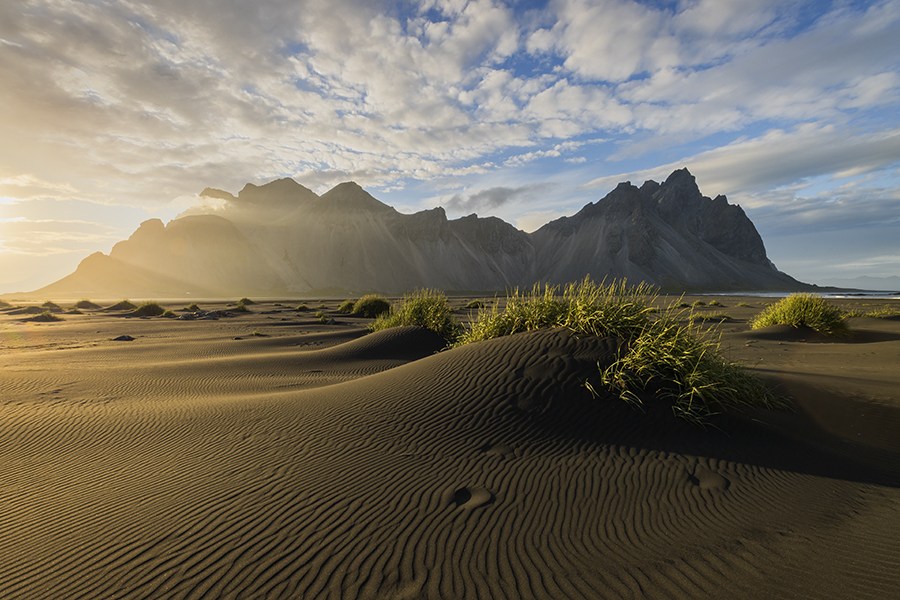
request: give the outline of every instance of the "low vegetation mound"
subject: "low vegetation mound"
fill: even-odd
[[[356,301],[348,299],[343,302],[338,306],[337,311],[343,314],[349,314],[353,312]]]
[[[770,305],[751,321],[750,326],[754,329],[780,324],[792,326],[796,328],[807,327],[825,335],[846,336],[850,333],[844,317],[846,316],[842,310],[817,294],[803,293],[796,293],[784,298],[778,302]]]
[[[41,313],[28,319],[28,321],[39,322],[53,322],[65,320],[63,318],[53,313],[48,310],[46,310]]]
[[[92,310],[102,308],[97,304],[89,300],[85,299],[75,303],[74,308],[79,309],[83,309]]]
[[[137,308],[137,306],[126,299],[123,300],[107,308],[106,310],[111,311],[133,310]]]
[[[455,343],[463,331],[463,326],[452,317],[452,310],[444,293],[431,289],[419,289],[403,297],[399,305],[377,319],[370,327],[373,332],[393,327],[413,325],[429,329],[439,334],[449,343]]]
[[[135,316],[162,316],[167,310],[156,302],[150,301],[143,304],[135,309],[132,314]]]
[[[561,290],[554,286],[535,286],[528,294],[515,290],[509,293],[505,309],[482,310],[469,329],[458,338],[457,345],[465,344],[544,327],[565,327],[578,333],[621,338],[619,359],[599,372],[599,382],[607,391],[633,405],[641,406],[643,397],[669,398],[675,415],[700,424],[717,412],[744,407],[784,408],[787,402],[777,398],[759,379],[719,354],[719,342],[698,328],[675,307],[656,312],[651,305],[658,297],[656,289],[644,284],[629,288],[625,283],[597,284],[587,278]],[[588,382],[586,387],[596,394],[601,393]]]
[[[635,287],[627,287],[624,281],[607,285],[597,284],[587,278],[580,282],[569,284],[562,290],[557,286],[545,286],[535,285],[530,292],[522,292],[517,289],[508,292],[504,309],[500,310],[496,302],[491,309],[482,309],[467,331],[458,339],[458,345],[546,327],[564,327],[580,333],[604,336],[627,337],[645,324],[652,309],[650,305],[657,296],[654,288],[643,283]]]
[[[351,313],[368,318],[376,318],[391,311],[391,303],[385,298],[378,295],[371,294],[362,297],[354,303]]]
[[[256,304],[255,302],[250,299],[246,297],[243,297],[245,298],[241,298],[238,302],[238,305],[251,305]]]
[[[62,311],[61,306],[49,300],[40,305],[41,308],[52,311]]]
[[[12,305],[6,301],[0,300],[0,309],[10,308]]]

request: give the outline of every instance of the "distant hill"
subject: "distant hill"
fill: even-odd
[[[573,216],[554,220],[530,235],[497,218],[472,215],[450,221],[441,207],[406,215],[381,202],[353,182],[343,183],[321,196],[288,178],[260,186],[249,184],[237,195],[207,187],[201,194],[211,205],[193,208],[166,225],[155,219],[143,223],[128,240],[117,243],[108,256],[96,252],[84,260],[73,274],[33,293],[43,296],[214,296],[384,292],[397,293],[424,286],[450,291],[494,291],[541,282],[562,283],[590,276],[645,281],[672,290],[757,290],[790,291],[809,287],[778,271],[767,258],[762,238],[739,206],[729,205],[725,197],[705,198],[687,169],[680,169],[661,184],[649,180],[638,188],[625,181],[597,203],[590,203]]]

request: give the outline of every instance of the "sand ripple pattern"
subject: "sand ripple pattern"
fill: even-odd
[[[581,384],[616,349],[614,340],[579,339],[563,331],[533,332],[433,355],[435,340],[409,329],[312,352],[273,347],[257,355],[211,357],[185,365],[175,357],[136,364],[118,360],[93,371],[37,372],[13,390],[0,425],[0,593],[3,598],[448,598],[682,598],[831,597],[835,589],[848,589],[855,598],[884,598],[900,587],[897,518],[899,489],[821,469],[816,452],[758,431],[709,436],[685,424],[633,412],[616,401],[591,398]]]

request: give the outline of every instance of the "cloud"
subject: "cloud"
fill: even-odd
[[[521,203],[531,201],[549,188],[549,184],[534,184],[516,188],[502,187],[495,187],[484,189],[474,193],[465,195],[456,193],[442,204],[449,212],[459,214],[468,214],[479,211],[486,211],[491,212],[505,205],[512,203]]]
[[[875,132],[857,132],[828,125],[806,124],[789,131],[778,129],[771,130],[756,138],[746,139],[670,163],[643,170],[601,177],[584,184],[583,189],[611,189],[618,182],[626,179],[640,182],[646,179],[663,179],[673,170],[686,166],[697,178],[702,189],[713,195],[740,192],[747,196],[753,192],[791,185],[813,177],[828,175],[839,177],[876,172],[900,163],[900,128]]]

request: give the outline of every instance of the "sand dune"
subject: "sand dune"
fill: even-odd
[[[0,389],[0,597],[10,598],[887,598],[900,589],[900,445],[894,439],[900,398],[877,391],[900,378],[878,366],[898,357],[900,322],[860,318],[854,327],[866,333],[846,344],[800,342],[783,331],[748,332],[741,322],[723,331],[728,344],[774,382],[799,390],[800,413],[728,417],[706,431],[671,417],[661,405],[640,414],[618,400],[590,397],[583,385],[616,348],[615,339],[577,338],[564,330],[537,331],[436,353],[442,342],[426,330],[403,328],[363,336],[362,320],[347,319],[329,327],[300,316],[256,314],[211,322],[129,319],[90,313],[58,324],[22,324],[3,317]],[[816,373],[836,370],[835,360],[866,362],[876,387],[822,384]],[[852,437],[847,408],[873,410],[878,422],[858,417]],[[33,337],[10,352],[12,334]],[[133,342],[110,341],[123,332],[136,336]]]

